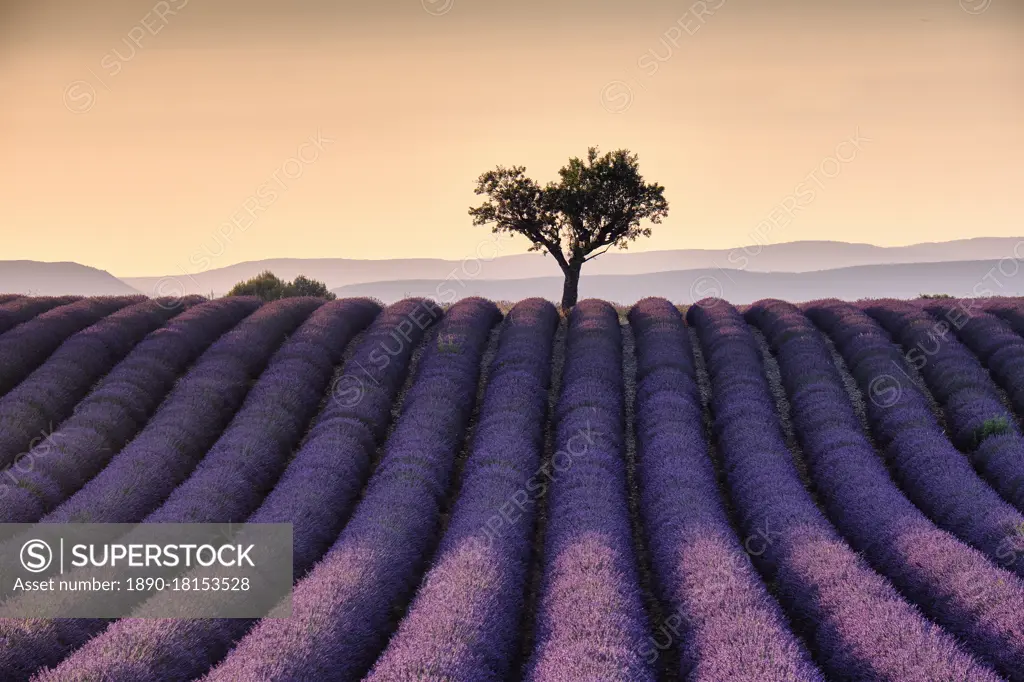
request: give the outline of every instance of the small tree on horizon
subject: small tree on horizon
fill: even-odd
[[[320,281],[308,278],[303,275],[299,275],[288,285],[286,285],[286,291],[290,291],[289,296],[307,296],[323,298],[330,300],[336,299],[336,295],[329,291],[325,283]]]
[[[309,296],[323,298],[330,300],[336,299],[336,295],[329,291],[326,285],[322,282],[299,275],[291,282],[286,282],[268,270],[248,280],[238,283],[228,292],[227,296],[255,296],[264,301],[272,301],[284,298]]]
[[[494,233],[519,233],[532,241],[529,251],[544,251],[552,255],[565,276],[561,306],[566,311],[577,303],[580,273],[584,264],[614,247],[626,249],[631,241],[651,235],[651,227],[640,227],[645,219],[657,225],[668,213],[668,203],[663,196],[664,187],[654,183],[645,183],[639,172],[637,156],[623,148],[600,156],[597,147],[590,147],[585,161],[574,156],[559,172],[560,180],[543,187],[525,175],[524,166],[502,167],[483,173],[478,179],[475,194],[489,197],[481,206],[468,209],[475,226],[491,225]]]

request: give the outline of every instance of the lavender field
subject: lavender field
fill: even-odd
[[[290,617],[255,619],[0,619],[0,679],[48,682],[333,680],[382,682],[645,681],[753,682],[820,681],[962,682],[1024,679],[1024,298],[822,301],[796,305],[771,299],[739,308],[715,298],[681,309],[661,298],[645,298],[627,310],[591,298],[564,315],[541,298],[502,306],[471,297],[444,308],[418,297],[383,306],[373,300],[293,298],[263,304],[255,298],[0,297],[0,523],[292,523],[294,590]]]

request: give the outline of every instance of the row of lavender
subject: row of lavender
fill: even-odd
[[[753,306],[747,317],[767,335],[780,366],[805,457],[828,516],[817,509],[795,472],[764,377],[759,349],[736,311],[717,301],[690,309],[711,369],[715,437],[746,541],[740,543],[728,522],[707,452],[692,354],[681,318],[668,302],[649,299],[629,314],[637,341],[637,427],[644,522],[661,597],[675,624],[685,679],[822,679],[750,562],[750,555],[830,679],[997,679],[985,664],[1020,680],[1022,587],[1018,577],[993,565],[1007,553],[1005,507],[993,506],[1000,519],[955,524],[957,499],[923,508],[939,528],[907,500],[973,479],[949,461],[948,448],[922,462],[895,444],[901,431],[945,436],[906,366],[897,380],[880,363],[902,362],[884,331],[855,308],[824,302],[807,311],[833,338],[869,398],[894,379],[897,409],[876,399],[868,405],[869,421],[901,488],[897,488],[866,438],[819,334],[799,312],[776,302]],[[287,461],[339,357],[327,358],[377,312],[354,304],[325,331],[329,308],[284,303],[251,327],[270,326],[255,344],[265,359],[289,332],[309,317],[272,358],[226,367],[223,382],[241,370],[258,383],[205,422],[218,435],[214,446],[193,431],[172,442],[189,445],[165,463],[173,477],[134,479],[127,512],[104,501],[101,486],[65,519],[227,520],[286,521],[296,525],[297,579],[335,542],[325,559],[301,586],[309,605],[308,622],[334,622],[338,631],[299,635],[272,619],[259,624],[210,678],[288,679],[304,675],[357,680],[377,659],[392,628],[388,607],[406,602],[427,563],[468,414],[486,333],[498,313],[477,300],[450,310],[438,346],[429,347],[414,387],[393,438],[408,452],[415,442],[425,462],[387,452],[351,522],[347,513],[371,469],[369,461],[418,335],[395,334],[411,311],[380,315],[337,384],[377,414],[343,417],[332,400],[290,465]],[[533,513],[522,501],[539,448],[554,310],[530,301],[517,317],[510,313],[488,384],[484,403],[451,524],[410,612],[373,672],[376,679],[499,679],[510,669]],[[556,444],[569,466],[553,472],[537,645],[527,670],[532,679],[577,679],[587,673],[610,679],[651,679],[651,633],[641,604],[625,500],[622,358],[617,316],[608,305],[586,301],[573,312],[564,386],[557,413]],[[127,619],[115,624],[41,679],[191,679],[221,659],[251,621],[154,621]],[[0,622],[0,633],[18,677],[55,662],[109,625],[96,620],[82,630],[58,621],[25,629]],[[926,379],[952,422],[980,423],[954,399],[966,379],[958,368]],[[374,355],[373,330],[398,340],[388,381],[365,370]],[[512,500],[526,517],[496,539],[484,529]],[[116,488],[127,468],[119,454],[94,463]],[[175,413],[194,421],[212,392],[198,392]],[[275,403],[295,394],[298,418],[275,417]],[[966,394],[993,390],[972,365]],[[890,326],[906,347],[923,341],[905,331],[902,317]],[[1000,529],[999,544],[977,544],[989,525]],[[998,433],[980,441],[956,439],[970,453]],[[397,496],[402,500],[389,516],[378,511]],[[906,599],[944,627],[935,629]],[[449,419],[438,422],[435,405],[444,405]],[[299,536],[317,538],[305,554]],[[500,451],[516,462],[511,478]],[[572,611],[582,594],[590,611]],[[303,360],[302,342],[319,349]],[[495,577],[482,586],[474,569]],[[1012,394],[1011,371],[999,386]],[[870,513],[890,509],[882,525]],[[342,464],[349,476],[326,476]],[[395,524],[409,531],[395,543]],[[870,568],[843,542],[864,553]],[[1017,345],[1005,334],[1000,348]],[[878,318],[897,313],[871,309]]]
[[[5,332],[0,338],[0,396],[12,389],[66,340],[68,336],[97,322],[106,316],[134,303],[146,301],[144,296],[132,297],[103,297],[82,299],[75,302],[53,308]]]
[[[168,320],[203,300],[198,298],[179,301],[156,300],[138,303],[119,310],[69,338],[39,367],[0,400],[0,465],[10,465],[18,454],[26,451],[39,434],[53,431],[52,425],[63,422],[95,383],[106,374],[132,350],[145,336],[166,324]],[[23,336],[34,347],[38,342],[38,328],[43,321],[42,317],[33,324],[26,325]],[[66,329],[74,330],[78,325],[72,325]],[[11,360],[14,365],[24,359]]]
[[[446,314],[438,331],[438,343],[428,346],[406,398],[401,415],[384,448],[383,455],[349,521],[323,557],[295,587],[290,617],[261,620],[204,680],[359,679],[368,671],[386,644],[391,631],[393,612],[408,599],[427,560],[440,524],[443,503],[449,493],[456,455],[461,447],[475,401],[481,361],[493,326],[501,316],[494,304],[480,299],[466,299],[454,305]]]
[[[85,520],[96,522],[138,522],[165,499],[176,484],[186,479],[214,440],[223,443],[238,438],[239,430],[223,429],[277,345],[323,302],[307,299],[264,307],[214,344],[176,385],[141,432],[110,460],[109,464],[63,507],[42,519],[46,522]],[[332,311],[311,318],[274,357],[270,367],[279,366],[284,371],[267,370],[232,423],[249,426],[247,437],[273,436],[264,432],[267,424],[286,422],[291,412],[281,410],[273,420],[270,415],[272,404],[287,396],[303,396],[304,384],[315,379],[288,361],[297,354],[316,362],[317,356],[309,351],[329,343],[331,348],[364,325],[374,306],[355,302],[345,311],[352,319],[332,327],[325,325]],[[57,620],[27,630],[17,621],[4,621],[0,626],[9,641],[22,643],[7,654],[11,668],[25,674],[43,663],[53,663],[107,625],[99,620]],[[56,458],[42,463],[35,480],[46,476],[66,490],[82,467],[75,460]],[[306,412],[320,404],[319,392],[307,402]],[[304,422],[292,428],[294,439],[301,435]],[[204,478],[192,475],[190,485]],[[219,497],[200,497],[207,503]],[[67,515],[66,508],[73,505],[75,511]],[[214,455],[203,464],[218,461]],[[302,407],[295,406],[301,420]]]
[[[320,404],[324,386],[345,343],[379,310],[375,305],[356,300],[327,304],[311,317],[276,354],[247,397],[246,402],[197,469],[146,521],[215,521],[244,520],[246,506],[258,503],[292,450],[291,446],[304,431],[311,410]],[[344,394],[329,403],[318,424],[359,426],[356,441],[365,448],[363,433],[375,418],[381,424],[373,429],[375,437],[381,434],[408,360],[426,328],[440,312],[426,301],[407,301],[392,307],[366,336],[347,373],[340,378],[374,382],[362,400],[351,401]],[[273,316],[242,325],[211,348],[179,384],[179,389],[192,376],[210,376],[227,382],[224,387],[247,386],[251,381],[232,374],[251,365],[252,357],[260,356],[260,344],[278,337],[281,319],[299,321],[322,302],[310,300],[268,305]],[[51,621],[44,624],[1,623],[10,648],[4,668],[21,676],[42,663],[53,662],[107,625],[102,621]],[[94,500],[80,503],[83,513],[103,517],[118,512],[118,520],[136,520],[166,495],[168,484],[159,471],[133,483],[141,495],[132,497],[130,510],[124,513],[106,504],[102,486],[96,484]],[[277,496],[279,513],[289,506],[305,520],[316,521],[314,511],[333,510],[331,494],[311,499],[301,479],[286,477],[274,490],[289,493]],[[340,428],[321,428],[310,435],[290,471],[301,475],[303,463],[309,475],[319,447],[321,461],[338,443]],[[190,469],[190,461],[183,459],[180,444],[161,453],[170,468],[183,474]],[[200,409],[209,396],[200,395],[191,401],[175,400],[173,391],[161,408],[161,412],[176,404]],[[249,345],[237,334],[248,331],[254,346],[248,361],[231,359]],[[105,471],[131,472],[131,468],[113,465],[126,459],[125,449]],[[123,494],[117,475],[111,474],[108,493]],[[312,525],[315,533],[330,532],[328,524]],[[317,505],[310,510],[294,509],[303,503]],[[185,419],[194,421],[198,415],[186,414]]]
[[[339,333],[348,339],[374,311],[357,301],[357,310],[336,308],[352,302],[331,303],[329,326],[317,331],[317,319],[308,321],[280,352],[253,390],[252,397],[193,476],[175,491],[171,499],[148,517],[146,522],[196,520],[221,522],[235,520],[257,523],[293,523],[294,532],[294,576],[300,579],[338,535],[367,474],[371,458],[389,423],[392,405],[405,378],[414,349],[441,312],[424,301],[410,300],[393,305],[379,315],[361,338],[328,392],[326,403],[291,460],[300,419],[284,414],[273,416],[272,404],[283,398],[297,364],[307,364],[318,388],[323,389],[340,354]],[[54,670],[39,675],[44,679],[114,678],[131,680],[164,679],[191,679],[204,673],[255,623],[244,620],[160,620],[127,618],[114,624]],[[342,387],[365,381],[365,392],[351,401]],[[204,496],[204,489],[231,486],[231,495]],[[303,417],[314,407],[314,393],[306,388],[307,394]],[[286,442],[272,444],[283,427],[292,435]],[[252,431],[242,426],[262,418],[267,424]],[[147,652],[128,659],[120,653],[129,650]],[[281,475],[268,495],[265,490],[275,480],[275,471]]]
[[[914,380],[914,369],[883,328],[864,312],[849,303],[825,302],[810,306],[807,311],[812,320],[832,338],[864,395],[868,396],[866,411],[876,443],[886,455],[889,467],[904,493],[939,526],[982,551],[996,564],[1024,576],[1024,563],[1019,556],[1024,545],[1017,529],[1024,527],[1024,515],[1004,499],[975,470],[968,459],[956,449],[929,403],[929,396]]]
[[[708,449],[692,348],[680,311],[663,299],[649,299],[639,302],[628,314],[636,339],[637,365],[636,424],[643,524],[648,534],[661,599],[671,614],[653,640],[652,653],[677,643],[681,651],[679,678],[703,682],[746,680],[822,680],[799,640],[791,633],[785,616],[751,564],[750,556],[760,556],[774,539],[771,526],[747,536],[741,543],[730,525]]]
[[[579,303],[570,314],[560,395],[556,410],[552,479],[547,492],[547,516],[541,594],[536,613],[536,640],[526,676],[529,680],[619,679],[641,681],[654,679],[653,663],[643,654],[650,630],[643,604],[629,515],[625,461],[623,366],[621,334],[617,312],[607,303],[592,300]]]
[[[295,299],[264,305],[219,339],[206,337],[215,342],[189,368],[189,353],[169,354],[166,347],[180,339],[187,350],[192,339],[184,335],[169,339],[154,335],[136,348],[137,356],[121,363],[87,399],[90,405],[78,411],[49,439],[56,447],[34,459],[32,469],[19,475],[13,490],[0,501],[2,518],[9,522],[32,523],[42,518],[47,522],[128,522],[140,519],[164,493],[178,483],[213,444],[244,399],[253,379],[262,371],[279,344],[320,304],[310,299]],[[189,369],[182,377],[176,371],[184,365]],[[161,348],[151,350],[147,341]],[[175,367],[168,372],[168,359]]]
[[[874,567],[925,613],[967,644],[970,650],[1015,680],[1024,675],[1024,583],[1015,575],[993,565],[984,555],[936,526],[900,491],[864,430],[822,336],[804,314],[788,303],[768,301],[753,305],[746,317],[764,332],[778,361],[800,443],[815,487],[830,518],[853,548],[862,553]],[[887,454],[898,458],[902,453],[892,449]]]
[[[14,296],[0,300],[0,333],[4,333],[17,326],[41,314],[58,307],[68,305],[81,300],[81,297],[73,296],[49,297],[31,297]]]
[[[714,301],[689,308],[688,319],[697,329],[711,376],[714,429],[741,528],[745,534],[765,536],[763,551],[753,559],[765,579],[776,586],[777,597],[790,616],[795,628],[812,643],[819,666],[831,680],[994,680],[999,678],[965,651],[952,636],[932,624],[846,543],[804,486],[793,461],[765,373],[761,351],[744,319],[726,302]]]
[[[553,341],[558,315],[552,304],[534,298],[519,303],[508,313],[487,380],[486,389],[452,517],[434,559],[407,614],[368,678],[376,682],[392,680],[473,680],[498,682],[507,679],[514,668],[514,652],[523,609],[537,494],[544,483],[541,463]]]
[[[881,323],[902,346],[910,364],[919,371],[930,391],[944,411],[949,432],[954,444],[968,455],[976,469],[1000,495],[1020,509],[1024,509],[1024,444],[1013,410],[1024,408],[1024,367],[1020,363],[1024,340],[997,318],[981,311],[942,307],[935,310],[942,315],[938,318],[912,302],[886,301],[867,305],[863,309]],[[1010,400],[1004,403],[996,381],[1008,392]],[[957,340],[958,335],[976,348],[968,348]],[[993,367],[992,375],[987,371],[980,358]]]
[[[80,471],[78,487],[103,467],[112,455],[125,446],[146,423],[182,373],[210,345],[258,307],[258,301],[251,299],[225,299],[191,308],[145,338],[94,387],[63,422],[47,425],[46,430],[23,446],[20,437],[26,433],[16,427],[4,436],[5,456],[25,446],[26,451],[0,461],[7,471],[0,483],[0,520],[6,523],[31,522],[39,519],[74,490],[63,493],[56,481],[69,478],[58,473],[62,467]],[[1,400],[4,413],[18,415],[30,413],[34,407],[31,388],[22,395],[20,386]],[[39,385],[41,391],[48,391],[44,379],[37,381],[33,373],[22,385]],[[52,412],[59,411],[60,393],[45,409]],[[37,372],[44,378],[51,373],[45,363]],[[66,342],[75,344],[76,336]]]

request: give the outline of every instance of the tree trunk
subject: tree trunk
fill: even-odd
[[[578,295],[579,280],[581,271],[582,263],[572,263],[564,271],[565,278],[563,288],[561,307],[563,311],[567,312],[577,303]]]

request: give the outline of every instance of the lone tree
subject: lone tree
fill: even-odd
[[[639,226],[644,219],[657,224],[668,214],[668,204],[663,195],[664,187],[654,183],[645,183],[639,172],[637,156],[624,148],[600,156],[597,147],[590,147],[585,161],[574,157],[559,171],[560,181],[543,187],[525,175],[525,166],[499,167],[480,175],[475,193],[489,197],[482,205],[469,210],[474,225],[491,225],[494,233],[520,233],[532,241],[531,251],[545,251],[553,256],[565,276],[561,306],[567,310],[577,303],[579,280],[583,264],[614,247],[626,249],[630,241],[651,235],[651,228]]]
[[[227,296],[255,296],[265,301],[270,301],[293,297],[311,296],[332,300],[337,296],[329,291],[324,283],[310,279],[302,275],[298,275],[293,282],[287,282],[281,279],[270,271],[264,271],[255,277],[237,284],[228,292]]]

